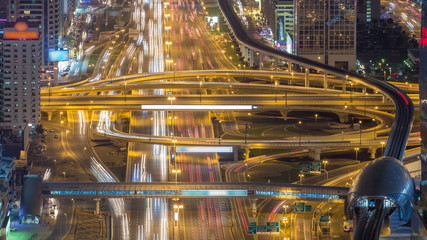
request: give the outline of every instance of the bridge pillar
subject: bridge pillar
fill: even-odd
[[[365,87],[362,88],[362,93],[365,94],[366,94],[367,90],[367,88]]]
[[[328,87],[327,82],[327,74],[324,74],[323,79],[323,86],[326,91],[327,89],[327,85]]]
[[[96,199],[92,199],[96,202],[96,208],[95,213],[96,215],[100,215],[100,204],[101,198],[94,198]]]
[[[309,149],[309,158],[310,158],[316,161],[320,161],[321,159],[321,153],[322,149],[320,148],[313,148]]]
[[[378,147],[372,146],[370,147],[369,148],[370,158],[373,159],[377,158],[375,157],[377,156],[375,156],[378,149]]]
[[[310,86],[309,81],[309,70],[307,67],[305,70],[305,87],[309,87]]]
[[[288,111],[287,111],[283,109],[280,111],[281,114],[284,118],[284,120],[287,120],[287,117]]]
[[[249,148],[245,148],[245,152],[244,156],[245,160],[249,159],[250,157],[249,158],[250,154],[250,149]]]
[[[293,72],[293,64],[291,62],[287,62],[287,66],[288,70],[287,68],[288,72]]]
[[[279,59],[278,58],[274,58],[274,69],[277,70],[278,70],[279,63]]]
[[[348,114],[346,113],[337,113],[338,116],[341,124],[342,123],[348,122]]]
[[[256,217],[257,211],[257,200],[259,199],[252,199],[252,216],[255,217]]]
[[[52,119],[53,112],[52,111],[48,111],[47,113],[48,115],[48,121],[51,121]]]
[[[248,50],[249,54],[248,63],[249,61],[249,66],[252,67],[255,65],[254,57],[255,55],[253,50],[249,49]]]

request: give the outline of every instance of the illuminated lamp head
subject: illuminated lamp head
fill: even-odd
[[[28,24],[25,22],[17,22],[16,24],[15,22],[14,28],[18,31],[22,32],[28,29]]]

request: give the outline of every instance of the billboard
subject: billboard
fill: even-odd
[[[51,62],[61,61],[65,61],[69,60],[69,50],[67,49],[56,50],[54,49],[49,49],[48,54],[48,60]]]

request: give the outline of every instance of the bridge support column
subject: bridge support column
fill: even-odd
[[[313,148],[309,149],[309,158],[310,158],[316,161],[320,161],[321,159],[321,153],[322,149],[320,148]]]
[[[369,147],[370,158],[373,159],[374,159],[377,157],[375,156],[378,149],[378,147],[370,146],[372,147]]]
[[[287,62],[287,66],[288,70],[287,68],[288,72],[293,72],[293,64],[291,62]]]
[[[367,88],[365,87],[362,88],[362,93],[365,94],[366,94],[367,90]]]
[[[339,113],[337,114],[338,116],[341,124],[342,123],[348,122],[348,114],[346,113]]]
[[[323,79],[323,86],[326,91],[327,89],[327,85],[328,87],[327,82],[327,74],[324,74]]]
[[[344,94],[346,91],[346,80],[345,78],[342,82],[342,90]]]
[[[255,217],[256,217],[257,211],[257,200],[259,199],[252,199],[252,216]]]
[[[255,65],[255,61],[254,60],[255,54],[253,50],[248,49],[249,54],[248,63],[249,61],[249,66],[252,67]]]
[[[277,70],[278,70],[279,63],[279,59],[278,58],[274,58],[274,69]]]
[[[310,86],[309,81],[309,70],[307,67],[305,70],[305,87],[309,87]]]
[[[51,121],[52,119],[53,112],[49,111],[47,112],[48,116],[48,121]]]
[[[95,213],[96,215],[100,215],[100,204],[101,198],[94,198],[96,199],[92,199],[96,202],[96,208]]]
[[[249,148],[245,148],[245,152],[244,156],[245,160],[249,159],[250,157],[250,149]]]
[[[280,111],[281,114],[284,118],[284,120],[287,120],[287,117],[288,111],[287,111],[283,109]]]

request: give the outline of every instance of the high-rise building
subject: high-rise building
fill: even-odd
[[[36,125],[40,123],[40,69],[42,62],[43,44],[39,26],[38,24],[18,19],[18,22],[7,22],[3,30],[4,32],[0,40],[0,107],[1,111],[0,116],[0,129],[4,132],[9,132],[15,135],[20,134],[29,124]]]
[[[360,23],[369,23],[373,21],[374,20],[379,20],[380,18],[380,11],[381,9],[380,4],[380,0],[357,0],[357,21]]]
[[[356,57],[356,11],[355,0],[270,0],[263,2],[262,12],[266,18],[268,23],[272,30],[277,45],[283,47],[283,49],[290,53],[302,56],[343,69],[351,70],[355,69]]]
[[[60,45],[60,36],[64,18],[62,17],[63,9],[66,5],[60,0],[9,0],[9,5],[10,5],[8,17],[8,21],[14,21],[19,18],[27,18],[29,22],[34,22],[39,24],[42,31],[43,49],[42,81],[51,81],[56,82],[57,78],[57,62],[49,61],[48,54],[49,50],[56,50]]]
[[[294,45],[294,53],[308,58],[317,61],[343,69],[350,70],[355,69],[356,61],[356,17],[355,0],[295,0],[295,7]]]
[[[294,26],[294,5],[293,0],[269,0],[263,2],[262,7],[262,12],[266,19],[268,24],[271,29],[275,39],[276,46],[280,47],[287,51],[287,52],[292,53],[292,42]]]

